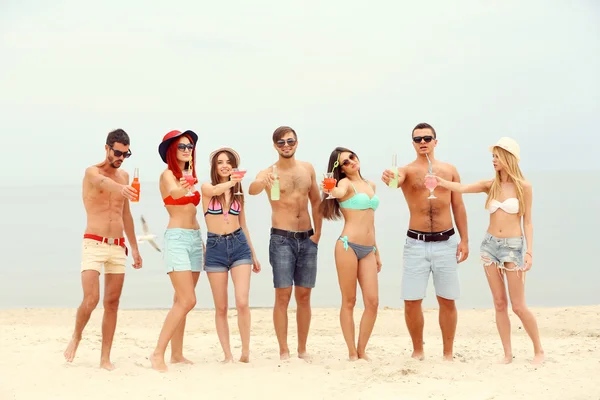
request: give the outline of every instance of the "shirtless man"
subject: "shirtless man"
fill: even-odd
[[[294,155],[298,145],[296,132],[291,127],[281,126],[274,131],[273,136],[274,147],[279,155],[278,161],[270,167],[260,172],[250,186],[248,191],[250,195],[257,195],[265,189],[272,208],[272,224],[269,249],[269,257],[273,272],[273,281],[275,289],[275,304],[273,312],[274,325],[280,349],[280,358],[284,360],[290,358],[287,340],[288,317],[287,312],[293,285],[295,286],[295,298],[297,306],[298,356],[308,362],[309,358],[306,347],[311,318],[310,294],[316,283],[318,242],[321,234],[322,218],[319,213],[320,195],[313,166],[309,163],[296,160]],[[280,200],[272,200],[270,193],[275,178],[272,172],[272,166],[276,166],[280,188]],[[314,230],[311,225],[311,218],[308,211],[308,200],[310,200]]]
[[[425,186],[424,180],[428,172],[427,154],[432,164],[433,173],[449,181],[460,182],[460,177],[455,166],[436,160],[434,156],[434,149],[438,143],[435,129],[426,123],[420,123],[413,130],[412,135],[413,145],[417,154],[416,160],[406,166],[398,168],[398,186],[402,189],[410,211],[409,227],[404,249],[403,273],[401,290],[405,305],[405,319],[413,344],[413,352],[412,357],[420,360],[424,359],[423,342],[424,321],[421,305],[425,296],[430,273],[433,275],[433,280],[439,306],[439,322],[443,338],[443,358],[449,361],[453,359],[453,345],[457,321],[457,312],[454,301],[459,298],[460,292],[457,264],[467,259],[469,251],[468,246],[467,217],[462,197],[459,193],[438,187],[433,191],[437,199],[428,199],[429,191]],[[387,184],[394,175],[392,170],[385,170],[381,180]],[[456,239],[452,218],[452,213],[460,238],[460,242]]]
[[[129,177],[126,171],[118,170],[125,159],[131,156],[129,135],[120,128],[109,133],[106,140],[106,159],[102,162],[86,169],[82,185],[83,200],[87,215],[87,223],[82,246],[81,274],[83,291],[83,300],[77,311],[75,327],[72,338],[63,355],[68,363],[73,361],[85,327],[99,300],[99,276],[103,266],[105,275],[104,312],[102,326],[102,345],[100,367],[109,370],[115,369],[110,359],[110,353],[116,326],[118,305],[124,280],[126,258],[129,253],[122,234],[124,230],[132,250],[133,267],[137,269],[142,268],[142,259],[139,255],[132,217],[128,200],[135,199],[138,192],[129,185]]]

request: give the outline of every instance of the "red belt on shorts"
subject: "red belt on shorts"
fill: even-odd
[[[90,239],[102,242],[103,243],[112,244],[120,246],[124,248],[126,256],[128,255],[128,249],[126,245],[125,244],[125,239],[124,237],[118,238],[108,238],[92,234],[84,234],[84,238],[86,239]]]

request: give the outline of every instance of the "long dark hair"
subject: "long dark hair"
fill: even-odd
[[[355,152],[347,148],[341,147],[336,147],[332,152],[330,156],[327,171],[329,172],[333,172],[333,176],[336,181],[336,186],[346,175],[342,170],[342,165],[337,165],[336,167],[336,162],[339,164],[339,158],[341,153],[348,152],[355,156],[358,161],[359,159]],[[327,194],[323,193],[322,200],[319,209],[320,212],[323,217],[328,220],[337,220],[342,218],[342,216],[338,201],[330,199],[331,200],[326,200]],[[358,172],[361,178],[360,168]]]
[[[230,164],[232,168],[238,168],[237,164],[236,159],[232,153],[228,151],[224,150],[215,155],[212,160],[210,175],[211,177],[211,182],[213,185],[217,185],[221,183],[220,178],[218,174],[218,158],[222,152],[226,154],[229,160]],[[238,185],[239,185],[239,190],[243,193],[242,185],[240,184],[238,184],[229,189],[231,202],[238,201],[240,205],[240,209],[244,204],[244,196],[235,196],[234,191]],[[225,192],[210,201],[217,201],[221,204],[222,208],[226,208],[226,199]]]

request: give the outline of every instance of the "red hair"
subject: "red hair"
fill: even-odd
[[[197,178],[196,173],[195,163],[196,161],[195,144],[192,139],[189,135],[185,134],[178,137],[170,143],[166,153],[166,157],[168,169],[172,171],[173,174],[176,178],[178,180],[182,178],[182,172],[179,166],[177,158],[177,152],[178,150],[177,145],[182,137],[186,137],[194,146],[192,153],[192,173],[194,178]],[[187,161],[185,167],[190,167]]]

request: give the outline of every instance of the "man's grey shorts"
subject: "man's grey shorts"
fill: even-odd
[[[457,235],[452,235],[447,241],[425,242],[407,237],[404,248],[402,281],[401,288],[401,297],[405,300],[420,300],[425,297],[430,273],[432,273],[435,291],[437,296],[450,300],[457,300],[460,295],[460,287],[457,269],[458,265],[456,255],[458,243]]]

